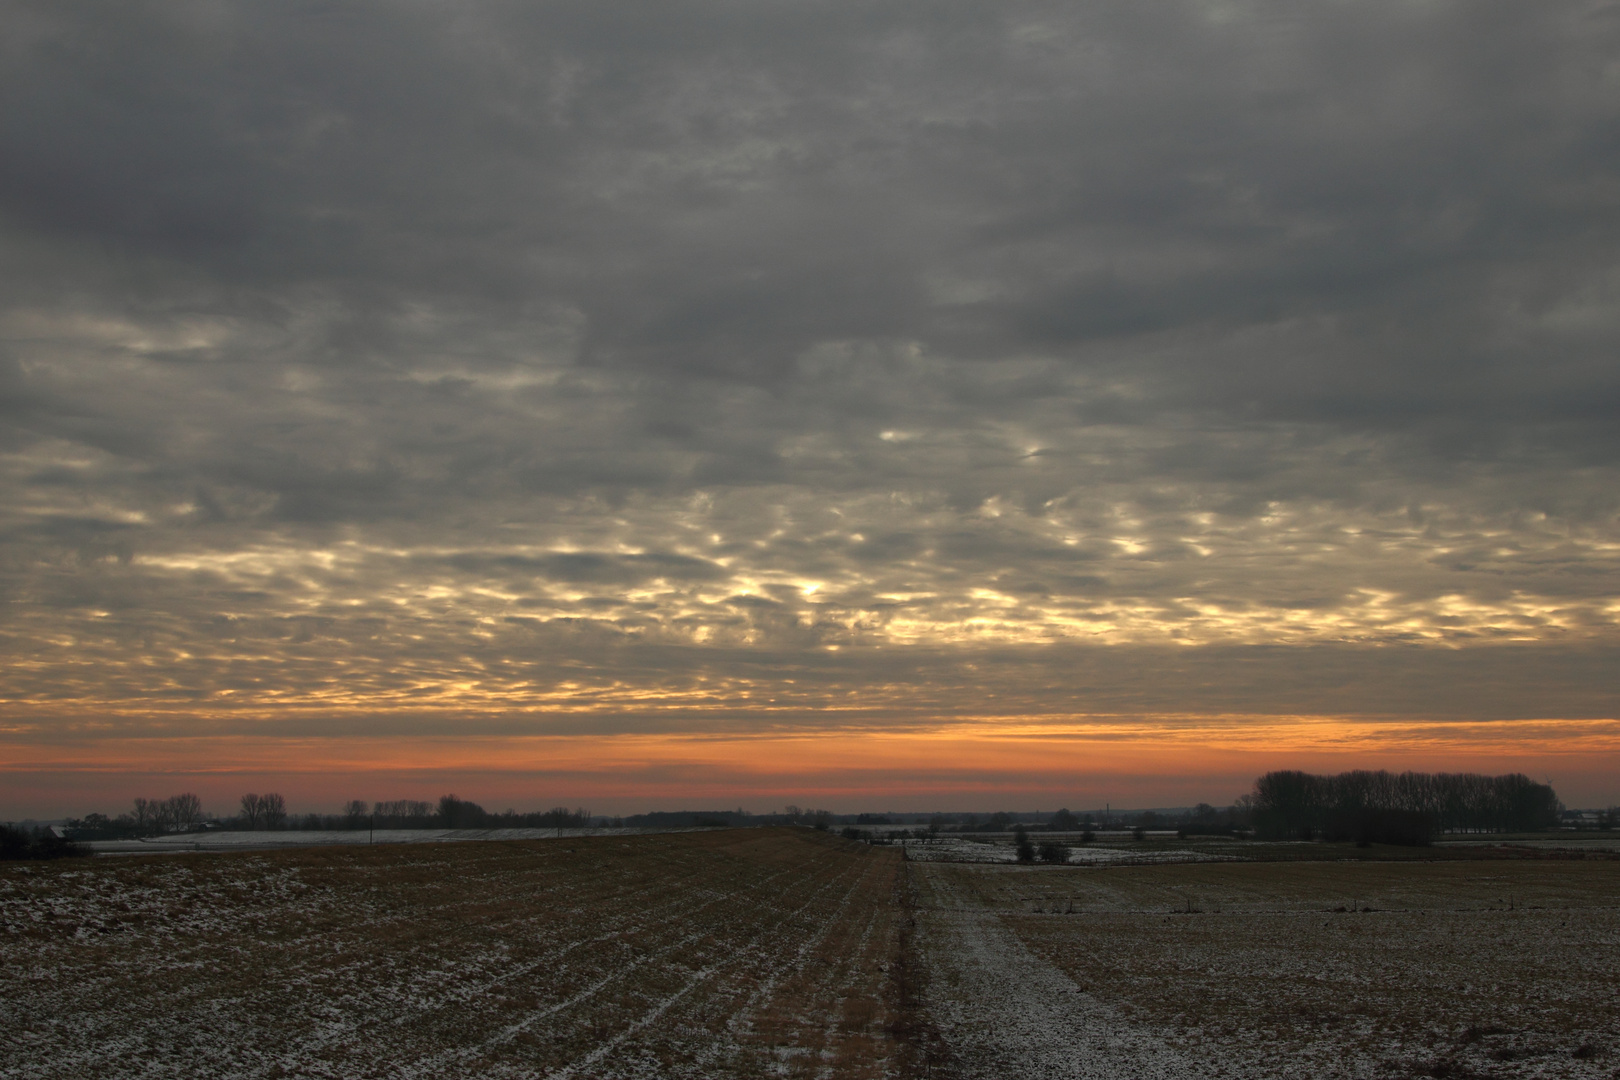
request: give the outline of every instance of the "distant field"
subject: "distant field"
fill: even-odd
[[[901,856],[897,850],[859,846],[804,830],[766,829],[532,842],[444,844],[76,860],[0,867],[0,1077],[633,1077],[884,1076],[904,1073],[906,1044],[891,1037],[899,986]]]
[[[1330,844],[1310,841],[1265,841],[1218,836],[1178,837],[1174,832],[1150,832],[1140,840],[1127,831],[1098,833],[1092,842],[1083,842],[1079,833],[1030,833],[1032,843],[1054,840],[1068,847],[1068,863],[1079,866],[1211,861],[1421,861],[1501,859],[1521,859],[1539,852],[1560,857],[1585,853],[1599,858],[1620,854],[1620,832],[1548,832],[1506,835],[1446,835],[1427,848],[1374,845],[1364,849],[1349,843]],[[911,857],[918,861],[1015,863],[1012,833],[942,834],[931,839],[911,842]]]
[[[930,1011],[956,1075],[1323,1077],[1615,1077],[1620,1072],[1620,862],[1605,860],[1198,863],[1094,869],[914,864],[920,942],[928,956]],[[1075,1063],[1068,1072],[1050,1067],[1055,1060]]]

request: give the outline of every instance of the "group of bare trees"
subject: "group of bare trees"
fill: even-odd
[[[1560,805],[1553,789],[1519,774],[1504,775],[1400,773],[1360,770],[1325,777],[1298,771],[1275,771],[1258,778],[1253,794],[1242,800],[1258,833],[1263,836],[1422,843],[1435,832],[1490,832],[1546,829],[1557,824]]]
[[[434,804],[423,800],[398,800],[369,803],[365,800],[355,799],[345,802],[340,813],[335,815],[312,813],[299,817],[289,816],[283,795],[275,793],[259,794],[250,793],[242,796],[239,813],[235,821],[237,827],[250,830],[290,828],[312,830],[379,828],[384,829],[427,828],[442,824],[439,813]]]
[[[489,815],[480,805],[451,794],[440,797],[438,808],[439,824],[449,828],[483,828]]]
[[[189,830],[203,820],[200,798],[194,793],[181,793],[161,800],[141,798],[134,798],[132,820],[136,832],[144,833],[159,833]]]
[[[294,821],[289,819],[284,797],[277,793],[260,794],[250,793],[242,796],[236,826],[248,830],[299,827],[310,829],[373,828],[384,829],[447,827],[452,828],[542,827],[549,828],[581,828],[590,825],[591,813],[583,808],[556,807],[544,812],[519,814],[514,811],[492,813],[475,803],[452,794],[443,796],[436,804],[421,800],[394,800],[371,803],[357,799],[347,801],[339,815],[312,814]]]
[[[554,807],[544,812],[520,814],[511,810],[500,813],[489,812],[478,804],[451,794],[440,798],[434,824],[450,828],[585,828],[590,826],[592,818],[590,811],[584,808]]]
[[[377,828],[429,827],[434,824],[435,806],[426,800],[393,800],[373,802],[372,811]],[[358,804],[350,803],[351,807]]]
[[[557,806],[541,814],[540,827],[564,828],[585,828],[591,825],[591,813],[583,807],[571,809],[561,806]]]
[[[130,811],[111,819],[100,813],[91,813],[82,819],[68,819],[66,830],[78,839],[111,839],[190,831],[207,820],[199,796],[193,793],[182,793],[163,799],[135,798]]]
[[[249,830],[264,829],[279,829],[284,827],[287,817],[287,811],[284,797],[277,793],[258,794],[248,793],[241,797],[238,819],[242,827]]]
[[[511,809],[498,814],[454,795],[443,796],[437,804],[422,800],[348,801],[339,815],[312,814],[291,819],[282,793],[242,794],[237,816],[219,824],[244,830],[400,828],[587,828],[593,823],[589,809],[558,806],[542,812],[517,813]],[[111,819],[96,813],[68,822],[71,834],[88,839],[106,839],[189,831],[209,821],[197,794],[185,793],[162,799],[135,798],[132,811]]]
[[[789,824],[798,824],[809,825],[819,830],[828,830],[833,822],[834,815],[830,811],[823,809],[802,809],[795,805],[788,805],[784,810],[784,816]]]

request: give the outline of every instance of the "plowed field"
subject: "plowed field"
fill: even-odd
[[[534,842],[424,845],[65,861],[0,867],[0,1077],[630,1077],[887,1076],[907,1073],[907,1044],[892,1037],[899,991],[903,865],[897,850],[862,846],[804,830],[764,829]]]
[[[0,1078],[239,1077],[912,1078],[943,1080],[1262,1078],[1613,1078],[1620,1064],[1620,861],[1494,855],[1476,860],[1335,861],[1331,848],[1312,848],[1321,861],[1053,867],[904,861],[899,847],[868,847],[804,829],[745,829],[700,833],[102,858],[0,866]]]

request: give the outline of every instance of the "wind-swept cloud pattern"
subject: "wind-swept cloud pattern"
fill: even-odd
[[[0,4],[0,628],[9,737],[47,740],[101,728],[183,730],[318,710],[346,730],[379,732],[428,714],[442,733],[506,721],[626,730],[748,725],[905,724],[951,715],[1215,711],[1613,717],[1620,615],[1620,9],[1611,4],[954,3],[222,4],[200,2],[107,7],[37,2]]]

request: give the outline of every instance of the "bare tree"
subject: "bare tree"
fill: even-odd
[[[174,827],[181,830],[189,829],[202,818],[200,799],[195,793],[184,793],[170,797],[166,802]]]
[[[393,800],[374,803],[373,810],[380,823],[385,822],[392,826],[397,827],[413,821],[422,824],[435,813],[433,803],[417,800]]]
[[[284,797],[277,793],[267,793],[259,797],[259,812],[265,828],[270,829],[281,828],[284,824],[287,816]]]
[[[344,812],[346,823],[350,828],[359,828],[368,816],[368,804],[363,800],[351,800],[345,805]]]
[[[261,818],[261,811],[260,796],[255,793],[243,794],[240,801],[241,811],[240,815],[249,830],[257,829]]]
[[[557,806],[545,812],[540,819],[544,826],[558,829],[569,828],[587,828],[590,824],[591,814],[586,808],[578,807],[571,811],[566,806]]]
[[[133,799],[134,815],[134,820],[137,830],[144,832],[154,827],[155,802],[140,797]]]
[[[438,813],[442,826],[450,828],[478,828],[485,827],[487,813],[480,805],[467,800],[463,800],[453,794],[441,796],[439,803]]]

